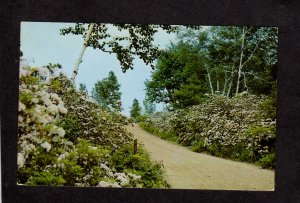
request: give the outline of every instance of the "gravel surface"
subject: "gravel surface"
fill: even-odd
[[[139,143],[143,145],[150,155],[150,158],[154,161],[162,161],[166,174],[166,178],[171,187],[171,188],[182,189],[211,189],[220,190],[247,190],[270,191],[274,191],[274,181],[275,175],[273,170],[260,169],[259,167],[250,164],[233,161],[215,157],[201,153],[195,153],[186,148],[161,139],[146,132],[135,124],[134,127],[130,126],[126,127],[128,131],[132,133],[136,139],[138,139]]]

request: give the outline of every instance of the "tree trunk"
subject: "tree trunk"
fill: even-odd
[[[205,65],[205,66],[207,73],[210,87],[211,92],[212,96],[214,93],[212,84],[209,70],[208,69],[207,65]]]
[[[234,73],[234,64],[232,67],[231,74],[229,79],[230,81],[228,90],[227,95],[228,98],[230,95],[231,90],[233,81]]]
[[[248,93],[248,89],[246,81],[246,75],[243,71],[244,79],[244,87]]]
[[[80,63],[82,62],[83,55],[87,46],[87,44],[89,40],[93,29],[95,24],[94,23],[90,23],[92,24],[89,24],[89,28],[86,34],[83,45],[82,46],[81,51],[77,60],[74,66],[73,72],[71,78],[72,81],[75,82],[75,79],[78,73]]]
[[[245,29],[243,26],[242,35],[242,42],[241,49],[240,60],[239,65],[238,76],[236,90],[236,95],[238,94],[239,90],[240,81],[241,73],[242,66],[243,56],[244,47],[245,35]]]
[[[233,79],[231,79],[229,85],[228,92],[227,93],[227,97],[231,96],[230,95],[231,90],[232,86]]]
[[[225,76],[225,80],[223,88],[222,94],[224,97],[226,93],[226,89],[228,80]]]

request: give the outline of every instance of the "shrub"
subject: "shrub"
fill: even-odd
[[[269,154],[265,155],[256,162],[257,164],[263,168],[275,168],[275,154],[273,153],[271,154]]]
[[[128,123],[126,117],[117,113],[107,111],[103,109],[97,104],[91,100],[79,91],[74,88],[70,80],[64,75],[60,74],[59,76],[51,78],[49,81],[50,84],[55,84],[55,88],[50,85],[49,91],[58,94],[62,99],[66,106],[68,110],[67,115],[63,118],[59,120],[58,125],[65,129],[67,137],[73,141],[75,141],[77,137],[85,138],[95,144],[106,145],[116,148],[132,141],[132,135],[127,132],[124,128],[124,124]]]
[[[133,154],[133,146],[126,145],[116,151],[111,157],[112,164],[114,165],[117,170],[122,170],[126,172],[133,172],[141,176],[139,182],[142,187],[151,188],[164,188],[169,186],[163,177],[164,173],[162,169],[162,165],[159,163],[151,163],[149,156],[146,151],[142,148],[138,146],[138,150],[137,154]]]
[[[130,152],[128,161],[124,156],[123,152],[126,152],[128,145],[132,140],[132,135],[127,132],[123,126],[127,121],[126,117],[121,115],[103,110],[99,106],[76,90],[71,83],[64,75],[56,76],[52,76],[51,78],[43,77],[44,69],[25,67],[20,67],[20,82],[18,127],[17,182],[18,184],[37,185],[46,185],[59,186],[63,185],[72,186],[122,187],[167,187],[162,175],[161,165],[152,164],[146,153],[140,148],[139,153],[134,155]],[[116,156],[121,156],[120,163],[113,159]],[[151,181],[147,175],[152,174]]]
[[[275,127],[276,123],[275,118],[271,119],[268,115],[275,111],[274,105],[270,103],[271,99],[264,96],[246,95],[241,94],[232,98],[221,96],[211,96],[200,104],[183,109],[179,109],[171,112],[161,112],[155,113],[148,117],[140,126],[146,130],[163,138],[167,134],[172,134],[180,144],[191,147],[192,151],[203,152],[207,152],[213,155],[238,160],[250,162],[254,162],[258,160],[263,156],[274,152],[275,144]],[[266,110],[266,103],[269,110]]]

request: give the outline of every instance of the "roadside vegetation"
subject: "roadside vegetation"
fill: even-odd
[[[137,118],[144,129],[164,139],[176,142],[189,147],[194,151],[208,153],[215,156],[259,164],[264,168],[275,168],[276,113],[276,94],[277,46],[277,28],[267,27],[224,27],[216,26],[197,29],[181,29],[177,35],[178,39],[177,43],[170,43],[169,48],[165,50],[157,62],[150,79],[145,82],[146,88],[146,95],[149,102],[164,103],[166,107],[163,112],[147,113]]]
[[[124,129],[124,125],[128,123],[128,119],[120,114],[109,111],[100,106],[81,91],[75,89],[72,82],[64,74],[47,76],[48,68],[34,68],[27,66],[21,66],[20,73],[19,112],[18,158],[17,180],[18,184],[34,185],[77,186],[120,187],[132,187],[161,188],[169,187],[163,177],[162,165],[158,163],[152,163],[146,151],[140,146],[134,155],[133,149],[133,136]]]
[[[133,136],[125,129],[125,125],[136,122],[145,130],[162,138],[185,146],[196,152],[206,153],[220,157],[257,164],[264,168],[275,168],[276,115],[277,41],[278,29],[271,27],[218,27],[147,25],[78,23],[73,27],[61,29],[61,35],[74,34],[83,36],[83,46],[70,78],[57,70],[63,67],[59,64],[49,64],[43,67],[30,67],[21,57],[19,90],[17,157],[17,183],[29,185],[78,186],[113,187],[164,188],[170,187],[164,177],[163,163],[154,163],[141,145],[135,151]],[[134,56],[153,68],[150,78],[145,81],[145,96],[142,102],[135,98],[130,109],[130,117],[122,116],[121,85],[113,71],[109,72],[108,76],[96,82],[90,95],[85,84],[81,83],[77,90],[75,82],[86,47],[91,47],[100,51],[115,55],[123,72],[133,68]],[[152,43],[154,34],[160,30],[168,33],[177,32],[177,40],[173,42],[164,50]],[[156,112],[157,103],[164,104],[164,110]],[[111,36],[108,31],[112,29],[116,36]]]

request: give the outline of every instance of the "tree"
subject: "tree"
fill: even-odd
[[[53,75],[57,69],[61,69],[62,68],[61,64],[58,63],[56,64],[49,63],[48,65],[44,66],[45,69],[46,67],[49,71],[51,75]]]
[[[192,46],[181,41],[176,44],[171,44],[170,46],[159,59],[152,74],[151,79],[145,82],[146,88],[146,94],[151,102],[163,102],[168,104],[167,108],[170,109],[186,107],[186,106],[198,104],[200,102],[201,98],[206,92],[206,80],[203,59],[198,54],[197,50]]]
[[[112,24],[112,25],[97,23],[92,23],[88,24],[84,23],[78,23],[73,27],[65,28],[60,30],[61,34],[64,35],[69,34],[82,35],[84,39],[83,45],[78,58],[74,66],[74,67],[71,79],[74,81],[78,73],[80,63],[82,62],[83,54],[87,47],[91,47],[102,51],[111,54],[115,54],[120,63],[123,72],[129,69],[133,69],[133,62],[134,56],[136,56],[143,60],[147,65],[149,64],[153,66],[152,64],[156,58],[160,55],[160,51],[158,46],[152,44],[154,34],[158,31],[159,28],[166,30],[167,34],[173,32],[177,30],[177,26],[163,25],[156,25],[138,24],[134,25],[128,24]],[[116,36],[111,36],[110,31],[119,32]]]
[[[184,108],[188,106],[199,104],[205,98],[205,94],[217,94],[229,97],[236,95],[244,91],[254,94],[265,94],[269,95],[273,92],[276,85],[277,51],[277,28],[267,27],[225,27],[215,26],[204,29],[196,30],[189,29],[185,30],[182,29],[178,35],[179,42],[175,44],[171,43],[169,48],[165,50],[157,62],[150,79],[145,82],[147,92],[146,93],[151,102],[163,102],[167,104],[168,109]]]
[[[133,118],[135,118],[141,115],[141,108],[137,99],[135,98],[133,101],[133,102],[130,112],[130,116]]]
[[[87,96],[88,94],[88,92],[85,84],[81,83],[79,85],[79,91],[83,93],[83,94]]]
[[[97,82],[94,87],[92,91],[92,98],[94,98],[96,102],[106,109],[112,111],[120,112],[122,110],[121,103],[121,92],[119,91],[120,87],[120,84],[118,84],[117,78],[114,73],[115,72],[110,71],[108,77],[103,79],[103,80]]]
[[[155,104],[149,100],[150,99],[146,96],[144,101],[143,102],[144,107],[145,109],[145,113],[149,115],[155,112],[156,108]]]

